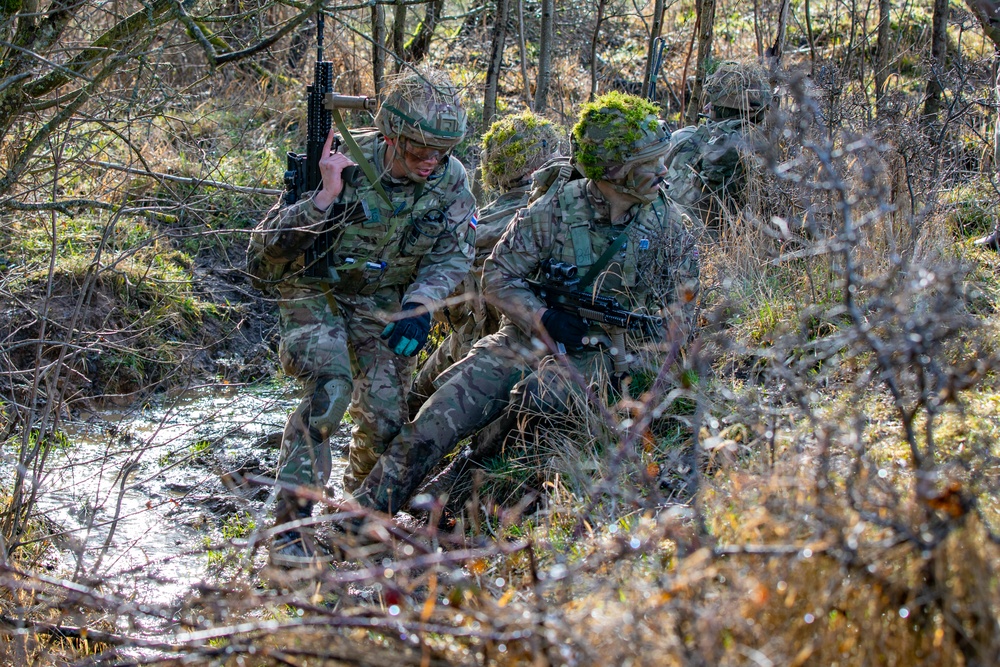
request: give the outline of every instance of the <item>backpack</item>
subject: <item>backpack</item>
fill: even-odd
[[[565,183],[583,178],[583,174],[575,167],[567,157],[555,157],[546,162],[532,174],[530,193],[528,199],[528,206],[547,195],[551,197],[556,195]]]

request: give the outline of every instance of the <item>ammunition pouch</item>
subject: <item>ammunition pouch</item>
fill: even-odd
[[[313,243],[304,251],[302,276],[336,284],[340,292],[339,269],[343,268],[345,263],[336,251],[345,229],[354,224],[362,224],[369,219],[364,202],[332,203],[323,231],[317,234]]]

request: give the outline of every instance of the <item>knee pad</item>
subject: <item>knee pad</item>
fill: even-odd
[[[331,376],[318,378],[311,398],[310,411],[308,426],[313,437],[319,434],[321,440],[326,438],[336,429],[343,417],[350,399],[352,387],[352,383],[339,377]]]

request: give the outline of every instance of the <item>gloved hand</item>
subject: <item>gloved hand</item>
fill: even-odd
[[[589,329],[588,324],[577,315],[553,308],[548,308],[541,317],[541,323],[552,339],[563,344],[569,349],[578,349],[582,347],[582,339]]]
[[[397,354],[409,357],[414,356],[426,344],[431,326],[431,316],[423,305],[408,302],[401,305],[401,313],[416,309],[423,309],[423,313],[402,318],[387,325],[381,334],[381,338],[387,341],[388,346]]]

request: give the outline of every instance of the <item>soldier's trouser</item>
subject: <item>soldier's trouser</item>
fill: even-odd
[[[371,508],[392,514],[400,509],[438,463],[460,440],[471,435],[500,415],[509,404],[515,408],[554,414],[565,412],[573,395],[582,389],[579,379],[588,384],[596,377],[605,377],[612,364],[610,356],[602,350],[588,349],[565,357],[576,376],[565,367],[565,362],[548,355],[535,365],[520,350],[528,349],[526,338],[514,325],[508,324],[498,332],[479,341],[466,357],[445,372],[446,380],[422,407],[412,422],[405,424],[365,481],[354,494],[359,503]]]
[[[435,390],[435,381],[444,371],[467,355],[475,341],[472,322],[469,326],[449,334],[431,354],[420,368],[415,377],[407,398],[409,416],[414,417],[419,409],[427,399]]]
[[[399,309],[389,297],[337,297],[338,311],[334,314],[323,291],[307,289],[282,289],[280,358],[284,372],[303,381],[305,396],[286,423],[279,460],[279,480],[293,484],[326,485],[331,467],[329,437],[337,429],[350,402],[350,413],[354,422],[348,468],[345,474],[345,488],[354,489],[374,466],[379,453],[398,431],[405,418],[404,398],[412,368],[412,360],[393,354],[378,337],[386,324],[377,311]]]

